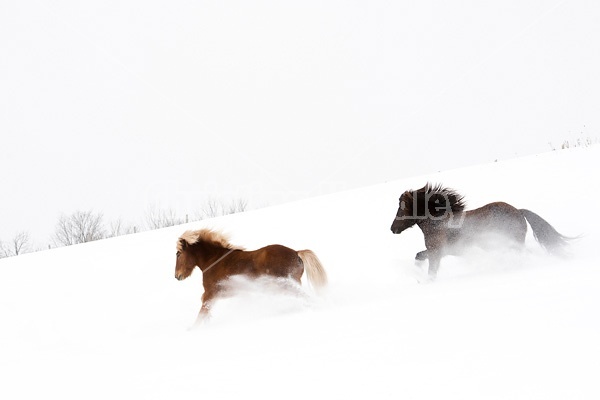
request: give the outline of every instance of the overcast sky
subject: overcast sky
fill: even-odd
[[[0,8],[0,167],[1,175],[0,239],[8,240],[17,230],[31,231],[34,241],[45,247],[59,215],[79,210],[103,211],[107,219],[141,220],[149,206],[174,207],[180,214],[193,213],[207,197],[245,197],[252,208],[386,181],[397,178],[550,150],[550,145],[583,137],[598,137],[600,122],[600,33],[600,7],[596,1],[333,1],[140,1],[21,1],[2,1]]]

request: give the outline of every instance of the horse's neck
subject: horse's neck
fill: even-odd
[[[196,247],[196,254],[197,264],[199,268],[203,271],[210,267],[221,258],[232,251],[229,249],[211,244],[199,243]]]
[[[437,219],[426,218],[418,221],[417,225],[421,230],[424,234],[433,233],[437,231],[444,230],[448,229],[448,224],[449,218]]]

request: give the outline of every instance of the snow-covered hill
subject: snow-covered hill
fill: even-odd
[[[600,319],[600,257],[596,254],[600,236],[600,218],[595,210],[599,194],[600,146],[554,152],[515,160],[438,173],[178,227],[0,260],[0,377],[1,399],[50,398],[127,398],[152,399],[223,398],[304,399],[334,398],[484,399],[591,399],[600,397],[597,376],[600,366]],[[412,259],[424,244],[418,227],[394,236],[389,229],[396,211],[398,197],[404,189],[421,187],[427,180],[447,184],[465,195],[470,209],[498,199],[537,212],[565,235],[584,235],[571,246],[572,258],[558,259],[548,255],[528,236],[528,251],[520,256],[505,253],[444,258],[436,283],[419,285],[420,270]],[[174,279],[175,241],[184,230],[207,226],[229,232],[233,242],[250,249],[277,242],[297,249],[310,248],[318,254],[329,274],[330,286],[321,298],[308,291],[305,299],[271,291],[264,286],[236,280],[242,295],[217,303],[211,323],[196,330],[190,330],[200,304],[201,276],[198,270],[187,281],[179,282]]]

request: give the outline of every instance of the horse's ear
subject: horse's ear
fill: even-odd
[[[186,249],[188,245],[188,243],[185,239],[181,238],[179,240],[179,244],[182,251]]]

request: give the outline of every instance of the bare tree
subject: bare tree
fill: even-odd
[[[30,237],[28,232],[22,231],[16,234],[13,238],[11,242],[12,252],[15,256],[26,253],[31,251],[31,242]]]
[[[146,223],[149,229],[151,230],[163,228],[181,224],[182,224],[186,221],[183,219],[178,217],[173,209],[166,210],[155,207],[150,207],[146,213]]]
[[[5,243],[0,240],[0,259],[3,258],[8,257],[8,254],[7,249]]]
[[[136,226],[125,225],[121,218],[111,222],[108,226],[108,231],[106,235],[107,238],[114,237],[131,234],[137,232]]]
[[[31,244],[31,240],[28,232],[21,231],[14,236],[11,241],[7,242],[0,242],[0,258],[4,257],[8,257],[17,256],[32,251]]]
[[[105,237],[105,232],[103,226],[103,217],[102,213],[95,213],[92,211],[81,212],[83,211],[77,211],[69,216],[61,215],[55,229],[54,238],[56,245],[66,246],[93,241],[101,239]]]
[[[227,203],[225,201],[215,198],[209,198],[205,203],[202,209],[202,216],[205,218],[212,218],[230,214],[233,214],[245,211],[247,210],[248,202],[247,200],[241,198],[235,199]]]
[[[246,199],[238,198],[233,200],[229,203],[229,205],[227,210],[227,214],[233,214],[242,212],[246,211],[248,206],[248,202]]]
[[[202,208],[202,213],[205,218],[212,218],[217,217],[223,215],[222,212],[223,207],[221,202],[215,198],[207,199]]]

